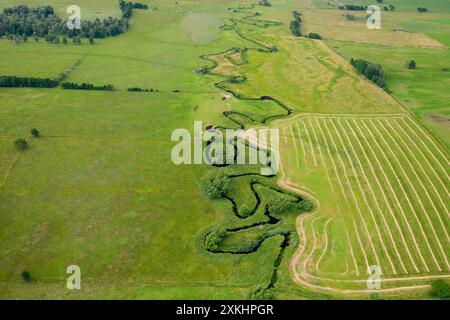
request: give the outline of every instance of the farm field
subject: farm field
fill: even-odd
[[[331,1],[305,0],[270,0],[271,6],[260,5],[256,0],[170,1],[141,1],[149,6],[147,10],[134,10],[127,31],[117,36],[95,40],[91,46],[85,37],[80,44],[50,44],[44,40],[20,42],[0,38],[0,76],[36,77],[57,79],[63,75],[66,82],[113,86],[113,90],[65,90],[59,85],[54,88],[0,88],[0,299],[247,299],[260,288],[274,299],[301,299],[368,298],[377,291],[367,289],[368,265],[381,266],[383,298],[428,298],[431,280],[450,278],[449,162],[448,91],[448,22],[450,11],[438,1],[430,1],[427,16],[414,11],[416,1],[391,0],[399,9],[386,17],[386,28],[371,36],[362,19],[364,12],[356,13],[357,21],[347,22]],[[281,170],[277,175],[263,176],[258,165],[175,165],[170,158],[176,142],[171,136],[176,129],[193,130],[194,121],[202,121],[202,130],[208,127],[242,129],[256,128],[279,129]],[[348,62],[352,58],[366,59],[384,65],[388,90],[384,90],[367,80]],[[117,0],[79,1],[84,19],[122,16]],[[303,19],[302,32],[320,32],[324,41],[293,36],[290,27],[293,9],[301,11]],[[67,290],[65,269],[70,263],[81,266],[83,290]],[[204,188],[209,178],[225,176],[230,186],[218,197],[212,198]],[[63,19],[70,0],[46,0]],[[29,146],[20,152],[13,143],[17,138],[25,138]],[[404,65],[411,59],[417,60],[417,70],[408,70]],[[0,10],[19,3],[8,0],[0,2]],[[25,0],[21,3],[31,6],[45,5],[41,1]],[[20,276],[27,269],[33,279],[27,283]],[[39,128],[40,138],[30,136],[31,128]],[[412,32],[393,32],[400,27]],[[258,144],[260,151],[271,153]]]
[[[380,265],[383,278],[397,280],[383,284],[385,289],[411,285],[420,285],[420,281],[434,277],[448,277],[449,264],[448,259],[449,246],[448,237],[449,222],[448,207],[448,156],[411,117],[399,114],[390,116],[353,116],[303,115],[278,124],[281,131],[283,174],[281,180],[288,186],[300,186],[308,190],[313,190],[320,204],[318,212],[300,217],[297,224],[302,237],[294,271],[294,278],[303,284],[328,287],[330,291],[363,289],[366,281],[355,282],[357,278],[366,279],[367,266]]]

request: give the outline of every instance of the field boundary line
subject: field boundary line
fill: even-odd
[[[272,122],[272,124],[276,125],[283,124],[285,125],[290,122],[298,120],[298,118],[315,118],[319,119],[326,118],[348,118],[369,119],[373,119],[378,118],[383,119],[390,118],[394,119],[396,118],[400,119],[409,117],[409,115],[405,113],[393,113],[379,114],[375,113],[369,114],[344,114],[346,113],[339,114],[317,113],[308,113],[302,112],[304,113],[295,113],[291,116],[287,118],[281,119],[277,119]]]

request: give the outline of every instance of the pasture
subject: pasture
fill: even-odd
[[[343,297],[337,289],[364,290],[367,264],[380,264],[388,288],[416,285],[421,289],[434,277],[448,276],[448,150],[420,125],[395,98],[357,74],[344,58],[366,56],[372,45],[347,45],[344,38],[325,38],[325,42],[293,37],[289,29],[293,9],[313,8],[314,1],[273,0],[271,8],[255,5],[253,0],[175,1],[151,0],[149,10],[134,10],[129,30],[117,37],[95,40],[95,45],[54,44],[30,41],[18,45],[0,38],[0,74],[54,78],[67,71],[67,81],[114,85],[112,92],[53,89],[0,88],[0,298],[240,299],[247,298],[251,286],[275,282],[275,297],[293,299]],[[283,175],[266,179],[254,176],[254,167],[212,168],[208,166],[175,166],[170,159],[172,131],[179,128],[192,129],[194,120],[224,128],[263,126],[281,128]],[[434,95],[433,110],[440,109],[446,79],[432,80],[446,60],[445,42],[426,34],[414,34],[410,45],[424,44],[439,48],[436,60],[414,47],[419,66],[433,66],[417,70],[428,91],[423,95],[400,94],[404,78],[411,84],[413,76],[395,68],[396,59],[403,61],[413,53],[404,48],[386,66],[394,95],[419,113],[426,99]],[[303,196],[316,204],[314,214],[288,212],[274,220],[266,215],[269,200],[282,192],[292,200]],[[212,202],[201,190],[200,179],[218,169],[233,177],[227,197]],[[120,15],[116,0],[80,1],[84,17]],[[205,236],[215,225],[241,229],[227,235],[220,247],[231,253],[213,253],[205,249]],[[82,267],[83,289],[76,292],[65,289],[65,268],[74,262]],[[253,253],[242,254],[232,252],[248,239],[255,239],[266,232],[272,232]],[[306,30],[316,31],[310,20],[317,14],[336,11],[318,8],[304,11]],[[233,205],[256,209],[252,217],[236,218]],[[62,18],[70,1],[48,0]],[[16,138],[26,138],[30,148],[19,153],[12,144]],[[422,296],[426,292],[414,287],[401,297]],[[27,285],[19,276],[22,270],[30,271],[33,281]],[[373,61],[382,63],[383,50],[373,50]],[[31,138],[29,129],[37,127],[43,137]],[[131,87],[155,90],[151,92],[126,92]],[[415,13],[410,11],[399,23],[408,23]],[[446,18],[433,12],[431,23]],[[390,32],[379,37],[388,44]],[[11,6],[14,1],[2,1],[1,7]],[[37,5],[38,1],[26,0],[26,4]],[[195,30],[196,23],[206,30]],[[409,39],[402,36],[393,42]]]

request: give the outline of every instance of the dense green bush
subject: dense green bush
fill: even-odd
[[[29,272],[27,271],[22,271],[21,274],[21,276],[24,282],[28,283],[31,282],[31,276]]]
[[[308,33],[310,34],[306,35],[307,38],[314,39],[319,39],[319,40],[323,38],[318,34],[316,33]]]
[[[21,138],[20,138],[16,140],[15,139],[14,144],[17,150],[21,151],[26,149],[28,145],[27,141]]]
[[[294,18],[294,20],[290,22],[290,29],[293,35],[297,37],[300,37],[301,35],[301,24],[302,20],[301,17],[301,13],[298,11],[293,11],[292,14]]]
[[[206,236],[205,241],[205,245],[208,250],[212,251],[216,251],[219,249],[219,245],[227,235],[225,228],[221,227],[217,227],[214,229]]]
[[[205,194],[211,199],[217,199],[223,196],[227,192],[229,185],[229,177],[221,172],[213,173],[209,175],[202,180],[202,184]]]
[[[33,137],[38,137],[40,136],[40,132],[35,128],[32,128],[30,132]]]
[[[443,299],[449,299],[450,297],[450,284],[443,280],[439,279],[434,281],[431,286],[432,288],[429,294],[433,297]]]
[[[408,64],[408,69],[416,69],[417,66],[415,61],[413,60],[411,60]]]
[[[278,215],[286,212],[295,208],[296,207],[295,203],[289,200],[285,197],[279,196],[280,197],[275,197],[269,200],[268,203],[269,212],[272,214]]]
[[[380,64],[376,64],[365,60],[359,59],[355,59],[351,58],[350,62],[360,74],[364,75],[368,79],[377,85],[382,88],[386,88],[385,77],[385,73]]]

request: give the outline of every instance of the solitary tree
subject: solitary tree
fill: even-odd
[[[22,271],[21,274],[21,276],[24,282],[29,283],[31,280],[31,276],[29,272],[27,271]]]
[[[413,60],[411,60],[408,64],[408,69],[416,69],[416,62]]]
[[[35,128],[31,129],[31,135],[34,137],[38,137],[40,136],[40,132]]]
[[[28,145],[26,140],[25,140],[21,138],[20,138],[16,140],[15,140],[14,144],[17,150],[21,151],[26,149]]]

